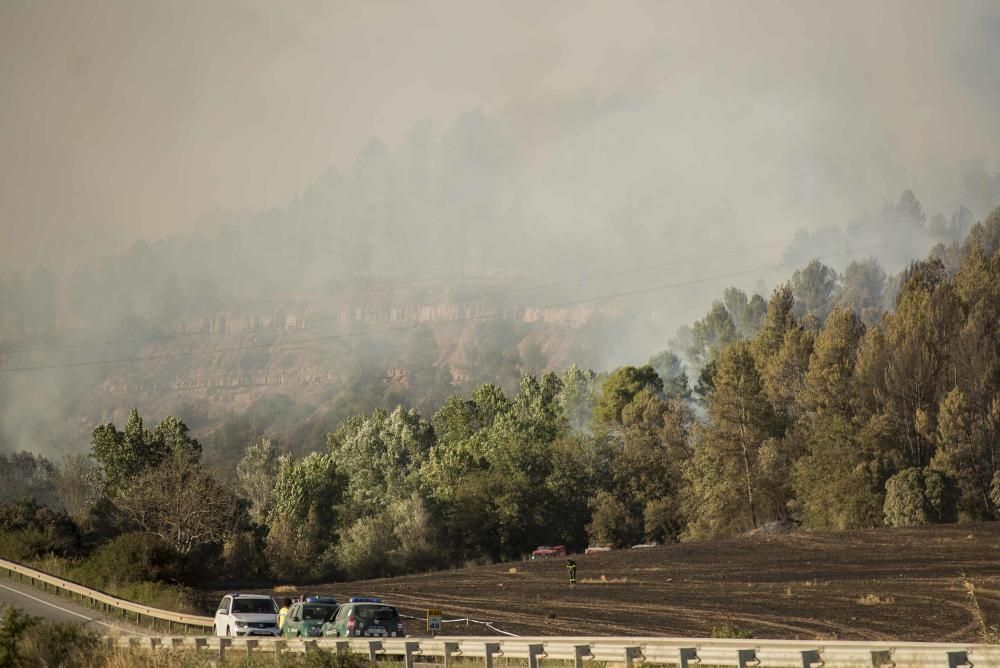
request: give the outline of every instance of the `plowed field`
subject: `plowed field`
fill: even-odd
[[[880,639],[978,641],[982,628],[962,579],[973,583],[986,624],[1000,624],[1000,523],[827,533],[811,532],[747,536],[733,540],[626,550],[576,557],[578,586],[569,588],[564,559],[494,565],[388,579],[310,587],[309,592],[334,594],[343,599],[351,595],[377,595],[409,615],[422,616],[426,607],[442,608],[446,618],[464,617],[493,622],[497,628],[523,635],[643,635],[708,636],[716,626],[748,631],[758,638]],[[455,634],[484,634],[482,626],[450,623],[445,631]],[[411,621],[409,631],[418,631],[421,624]]]

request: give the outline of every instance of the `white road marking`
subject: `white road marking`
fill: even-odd
[[[128,630],[99,620],[69,609],[60,606],[6,585],[0,584],[0,588],[5,589],[48,606],[97,624],[128,633],[149,637],[141,633]]]

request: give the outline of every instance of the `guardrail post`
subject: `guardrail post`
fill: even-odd
[[[408,641],[404,643],[404,652],[405,668],[413,668],[414,664],[414,655],[421,653],[419,642],[413,641]]]
[[[336,648],[336,652],[338,655],[342,655],[351,653],[350,643],[347,641],[337,641],[335,644]]]
[[[689,662],[701,663],[701,661],[697,653],[697,648],[679,648],[679,662],[680,668],[688,668]]]
[[[590,645],[585,644],[581,645],[574,645],[574,668],[583,668],[583,662],[584,658],[593,657],[593,654],[590,648]]]
[[[871,650],[872,664],[873,668],[881,668],[883,667],[894,668],[896,664],[891,658],[892,650]]]
[[[303,648],[303,654],[309,654],[315,652],[318,648],[317,641],[315,640],[302,640]]]
[[[969,660],[967,651],[949,651],[947,654],[949,668],[970,667],[975,665]]]
[[[504,655],[500,648],[500,643],[485,643],[485,668],[493,668],[493,658],[494,654],[500,656]]]
[[[194,650],[196,654],[203,648],[207,646],[208,643],[206,638],[199,638],[201,637],[193,639]]]
[[[529,668],[538,668],[540,658],[544,658],[546,655],[543,644],[530,644],[528,647],[528,652]]]
[[[802,664],[803,668],[812,668],[823,665],[823,661],[820,657],[820,652],[817,650],[804,650],[801,652],[802,660]]]
[[[157,647],[161,645],[161,639],[158,637],[148,637],[149,645],[149,649],[152,651],[157,649]]]
[[[444,668],[450,668],[451,659],[451,655],[460,656],[462,653],[458,642],[444,642]]]
[[[275,655],[275,663],[280,666],[282,661],[282,653],[287,647],[287,641],[280,639],[276,639],[273,643],[273,647]]]
[[[645,659],[639,646],[629,646],[624,648],[626,668],[633,668],[634,662],[642,663]]]
[[[245,645],[248,656],[252,655],[254,650],[259,647],[259,640],[257,639],[247,638],[245,641]]]
[[[368,641],[369,653],[369,659],[372,664],[376,663],[378,654],[380,652],[383,650],[382,641]]]
[[[747,668],[751,666],[759,666],[760,662],[756,655],[756,649],[740,649],[738,652],[738,664],[739,668]]]
[[[225,654],[226,649],[232,645],[232,639],[225,637],[221,637],[217,640],[219,641],[218,650],[218,657],[220,661],[224,660]]]

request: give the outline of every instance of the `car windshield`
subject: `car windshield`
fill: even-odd
[[[276,610],[273,600],[265,598],[238,598],[233,601],[232,613],[254,613],[273,614]]]
[[[366,606],[358,606],[355,610],[355,615],[363,620],[381,620],[381,621],[393,619],[397,616],[397,611],[392,606],[368,605]]]
[[[334,606],[322,605],[308,605],[303,608],[302,617],[305,620],[324,620],[335,612],[336,608]]]

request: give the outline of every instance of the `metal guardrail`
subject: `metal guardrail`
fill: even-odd
[[[215,621],[209,617],[184,614],[150,607],[115,597],[70,581],[65,580],[14,562],[0,559],[0,571],[11,577],[16,577],[23,581],[27,581],[46,590],[51,589],[56,592],[69,594],[91,603],[93,607],[111,615],[132,619],[137,623],[160,620],[165,623],[169,633],[176,624],[180,630],[201,629],[212,629]]]
[[[407,668],[424,659],[433,659],[447,668],[454,658],[483,659],[486,668],[492,668],[497,657],[527,660],[528,668],[539,668],[540,660],[570,663],[579,668],[589,661],[618,663],[633,668],[641,663],[677,665],[686,668],[698,663],[741,668],[760,666],[807,668],[873,667],[878,668],[953,668],[979,666],[983,668],[1000,666],[1000,645],[901,642],[744,640],[684,638],[534,637],[527,638],[457,637],[382,639],[271,639],[199,637],[163,637],[159,638],[108,638],[111,647],[130,650],[211,652],[218,657],[264,653],[308,652],[323,649],[334,652],[362,654],[373,663],[384,657],[401,657]]]
[[[122,649],[212,651],[221,657],[227,652],[259,653],[306,652],[322,649],[366,655],[373,663],[383,656],[402,657],[408,668],[420,657],[442,659],[446,668],[454,657],[483,659],[487,668],[493,668],[495,657],[526,659],[530,668],[538,668],[540,659],[574,662],[576,668],[582,668],[585,661],[622,663],[631,668],[640,663],[679,665],[684,668],[696,663],[743,668],[762,666],[816,668],[871,666],[875,668],[986,667],[1000,666],[1000,645],[875,641],[807,641],[679,638],[549,637],[452,637],[381,639],[272,639],[175,636],[151,637],[120,636],[107,638],[111,647]],[[124,617],[135,615],[135,621],[158,620],[183,628],[213,628],[213,619],[157,609],[127,601],[13,562],[0,559],[0,572],[91,602],[96,608]]]

